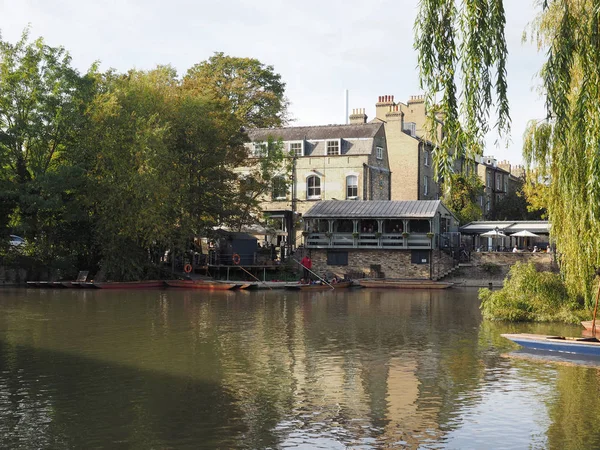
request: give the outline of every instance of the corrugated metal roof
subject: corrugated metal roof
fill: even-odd
[[[328,200],[318,202],[309,210],[304,214],[304,218],[383,218],[430,218],[434,217],[442,201],[436,200],[406,201],[360,201],[350,200],[344,201]]]

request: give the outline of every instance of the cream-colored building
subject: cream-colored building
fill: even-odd
[[[383,123],[385,128],[392,181],[391,200],[434,200],[439,198],[440,194],[439,184],[435,182],[432,160],[433,144],[427,139],[425,105],[423,96],[413,96],[406,103],[395,102],[393,95],[379,96],[376,106],[376,117],[369,123]],[[349,122],[358,124],[368,122],[363,109],[354,110]]]
[[[251,142],[247,144],[250,154],[260,158],[261,150],[269,140],[280,140],[292,160],[291,174],[281,174],[287,183],[279,183],[275,179],[273,192],[264,198],[261,207],[275,225],[279,236],[277,244],[295,246],[301,242],[296,236],[294,230],[299,218],[319,200],[389,200],[391,193],[391,176],[389,168],[385,125],[381,123],[362,123],[345,125],[334,125],[278,128],[272,129],[251,129],[248,133]],[[282,189],[277,187],[284,185],[289,187]]]

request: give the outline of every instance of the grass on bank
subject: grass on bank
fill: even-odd
[[[492,291],[488,289],[480,289],[479,297],[482,302],[480,308],[485,319],[494,320],[533,322],[555,322],[578,323],[582,320],[588,320],[592,313],[583,307],[583,303],[569,296],[566,288],[559,274],[550,272],[538,272],[533,263],[524,264],[519,262],[512,266],[502,289],[497,291]]]

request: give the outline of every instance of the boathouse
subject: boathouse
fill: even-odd
[[[313,268],[319,273],[331,273],[383,278],[407,278],[438,279],[454,266],[455,242],[461,242],[458,232],[459,222],[451,211],[438,200],[406,201],[320,201],[304,214],[304,246],[313,261]]]

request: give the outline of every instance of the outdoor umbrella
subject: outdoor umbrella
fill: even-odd
[[[501,231],[496,230],[492,230],[481,234],[480,236],[483,237],[506,237],[506,235]]]
[[[536,234],[526,230],[525,230],[518,232],[511,235],[511,237],[538,237],[540,236]]]

